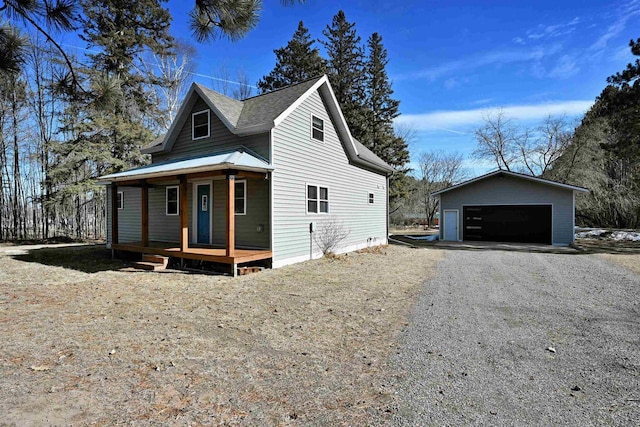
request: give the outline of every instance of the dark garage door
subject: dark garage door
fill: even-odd
[[[551,244],[552,220],[552,210],[551,205],[497,205],[493,206],[464,206],[463,240],[480,241],[539,243]]]

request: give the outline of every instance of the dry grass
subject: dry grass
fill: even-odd
[[[0,331],[3,343],[0,358],[0,411],[3,422],[34,425],[67,424],[114,424],[132,422],[137,424],[246,425],[387,425],[395,408],[393,389],[395,377],[387,362],[421,283],[432,273],[442,251],[388,247],[383,250],[309,262],[237,278],[170,272],[150,273],[125,270],[121,261],[111,261],[103,248],[41,249],[19,256],[0,255]]]
[[[607,239],[577,239],[576,246],[584,252],[597,254],[601,257],[624,267],[633,272],[640,274],[640,242],[628,241],[618,241]]]
[[[640,254],[603,254],[598,255],[625,268],[640,275]]]

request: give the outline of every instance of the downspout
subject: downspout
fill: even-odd
[[[387,175],[386,178],[386,225],[387,245],[389,241],[390,231],[390,226],[389,199],[389,175]]]

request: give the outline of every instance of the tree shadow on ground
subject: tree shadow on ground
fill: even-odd
[[[112,259],[110,251],[106,249],[105,245],[83,245],[80,246],[50,247],[46,248],[26,249],[24,253],[14,254],[7,254],[16,260],[26,262],[66,268],[88,273],[95,273],[105,271],[116,271],[129,266],[128,260],[116,259]]]
[[[398,241],[402,244],[419,248],[423,247],[428,248],[444,250],[497,250],[518,252],[539,253],[547,253],[571,255],[598,254],[596,253],[613,254],[640,254],[640,242],[603,240],[591,239],[579,239],[571,246],[557,246],[538,244],[528,244],[493,242],[452,242],[417,240],[408,238],[402,235],[392,235],[390,242],[392,244],[397,243],[392,240]]]

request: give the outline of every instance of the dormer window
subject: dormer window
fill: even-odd
[[[319,141],[324,141],[324,121],[316,116],[312,116],[312,138]]]
[[[210,137],[210,110],[207,109],[202,111],[193,113],[192,116],[192,139],[195,140]]]

